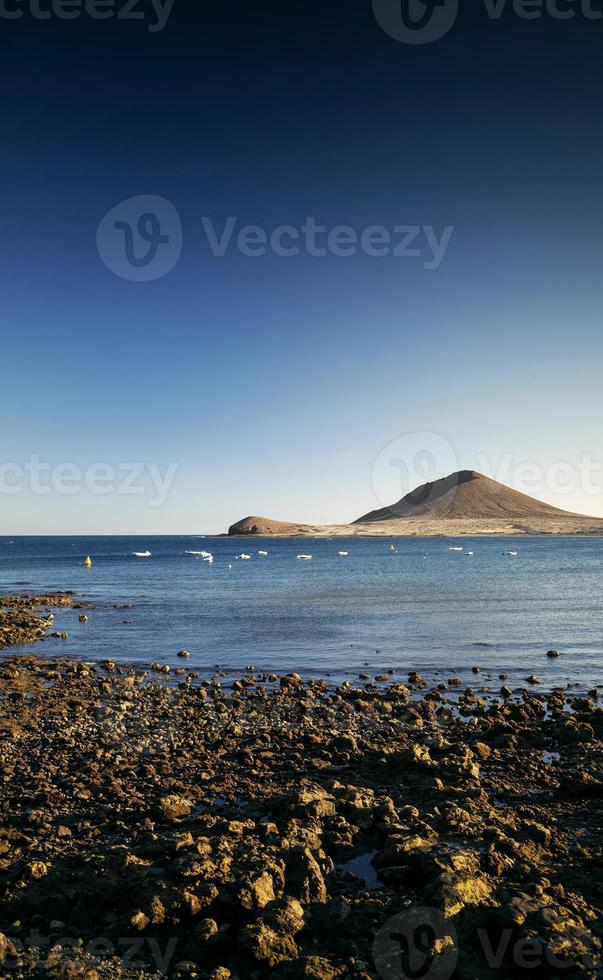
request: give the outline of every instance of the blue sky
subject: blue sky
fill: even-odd
[[[449,444],[460,468],[478,468],[478,459],[522,490],[522,464],[540,467],[534,493],[561,506],[603,516],[603,498],[576,475],[571,493],[558,493],[551,466],[601,465],[602,275],[602,25],[598,22],[491,22],[465,14],[448,38],[416,48],[393,41],[376,25],[368,3],[353,2],[343,16],[318,4],[266,5],[260,14],[235,3],[236,15],[188,13],[177,3],[166,30],[153,36],[134,24],[14,21],[4,24],[0,41],[5,104],[2,159],[0,463],[22,466],[36,454],[50,466],[142,463],[177,472],[165,503],[149,507],[150,494],[34,492],[25,477],[20,492],[0,493],[0,533],[156,533],[218,531],[248,513],[319,522],[350,520],[379,504],[390,486],[375,486],[375,461],[410,433],[433,433]],[[418,258],[341,257],[212,255],[201,221],[207,215],[220,227],[231,214],[243,225],[300,227],[309,215],[328,226],[455,226],[440,268],[429,271]],[[135,283],[112,273],[98,256],[96,234],[103,216],[121,200],[156,194],[175,206],[183,227],[183,256],[168,276]]]

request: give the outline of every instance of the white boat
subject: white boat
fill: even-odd
[[[473,556],[474,554],[474,552],[472,551],[468,551],[464,554],[467,556]]]
[[[239,559],[242,560],[250,560],[252,556],[249,554],[242,554],[236,557]]]
[[[508,551],[506,553],[507,556],[514,556],[512,557],[518,556],[518,551],[512,550]]]
[[[450,546],[448,550],[457,552],[461,552],[464,550],[462,546]]]
[[[345,551],[340,551],[338,552],[339,556],[345,557],[349,555],[349,552]]]
[[[257,552],[259,556],[268,556],[268,551],[262,550],[261,550]]]
[[[211,553],[204,551],[185,551],[185,554],[197,557],[206,558],[211,557]]]
[[[146,551],[144,552],[137,552],[133,553],[133,556],[139,558],[146,558],[151,557],[152,553],[150,551]]]
[[[303,554],[299,554],[301,555],[297,555],[297,559],[300,560],[309,561],[307,560],[312,560],[313,555]]]

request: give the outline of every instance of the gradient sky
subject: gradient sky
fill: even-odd
[[[2,136],[0,463],[22,466],[35,455],[51,466],[138,463],[179,467],[165,504],[150,508],[147,495],[37,492],[24,479],[21,493],[0,493],[0,533],[194,533],[220,531],[248,513],[320,523],[351,520],[409,490],[384,461],[411,450],[411,474],[423,470],[414,450],[446,446],[441,462],[481,469],[525,490],[523,464],[536,464],[542,473],[530,486],[535,495],[565,508],[603,516],[602,422],[603,306],[603,20],[520,20],[509,9],[499,21],[489,21],[481,2],[462,12],[452,32],[437,43],[413,46],[394,41],[377,25],[369,0],[325,5],[324,0],[223,4],[222,11],[177,0],[166,30],[151,34],[142,21],[0,20]],[[351,257],[212,256],[202,225],[204,215],[221,227],[229,215],[269,230],[313,216],[324,225],[455,225],[453,237],[440,269],[428,271],[418,259]],[[182,217],[183,257],[172,272],[154,282],[131,282],[113,274],[99,258],[95,236],[103,216],[119,202],[138,195],[158,195],[171,201]],[[570,492],[558,493],[550,469],[557,463],[571,466]],[[586,487],[576,466],[584,457],[595,470]]]

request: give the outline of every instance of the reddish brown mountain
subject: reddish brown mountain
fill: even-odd
[[[512,489],[475,471],[464,470],[434,482],[424,484],[405,496],[395,504],[369,513],[352,523],[361,524],[388,521],[398,518],[429,517],[457,520],[493,519],[520,520],[542,517],[561,517],[576,516]]]

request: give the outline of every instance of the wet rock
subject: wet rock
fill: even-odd
[[[337,978],[345,978],[350,976],[348,964],[342,963],[337,964],[323,956],[308,956],[300,960],[298,968],[293,975],[300,980],[337,980]],[[356,970],[354,976],[362,976]]]
[[[130,926],[136,931],[143,932],[147,928],[150,923],[150,920],[144,912],[138,909],[130,918]]]
[[[487,877],[481,874],[444,872],[428,891],[429,898],[437,903],[447,918],[455,916],[466,906],[477,906],[490,903],[492,899],[493,888],[491,883]]]
[[[417,853],[431,850],[432,842],[417,835],[406,837],[400,835],[392,834],[388,839],[385,847],[378,853],[373,862],[376,868],[380,869],[407,864]]]
[[[242,928],[238,938],[239,947],[254,960],[263,967],[273,968],[284,962],[296,959],[299,955],[299,948],[293,936],[285,934],[278,933],[263,921]]]
[[[17,955],[17,950],[14,944],[5,934],[0,932],[0,964],[5,962],[6,960],[15,958]]]
[[[294,849],[287,859],[286,872],[286,883],[287,891],[300,900],[304,905],[327,902],[328,892],[321,868],[312,851],[307,847],[299,847]]]
[[[268,872],[264,872],[253,879],[248,880],[239,892],[239,900],[243,908],[250,909],[262,909],[275,900],[275,883],[273,877]]]
[[[280,684],[282,688],[290,688],[300,686],[302,679],[300,675],[294,672],[292,672],[283,677],[280,678]]]
[[[304,928],[305,914],[304,909],[299,901],[289,896],[285,896],[281,899],[272,903],[264,915],[264,920],[276,933],[296,935]]]
[[[217,922],[211,918],[204,918],[195,927],[193,935],[194,941],[203,945],[207,944],[209,942],[218,934],[219,930]]]
[[[183,960],[176,963],[173,968],[172,975],[175,978],[201,978],[201,969],[196,962]],[[230,976],[231,976],[230,971],[226,971],[221,980],[229,980]],[[211,975],[213,978],[216,972],[217,971],[213,971]]]
[[[191,813],[192,806],[189,800],[175,794],[171,794],[163,797],[158,802],[158,809],[161,816],[168,821],[172,821],[187,816]]]

